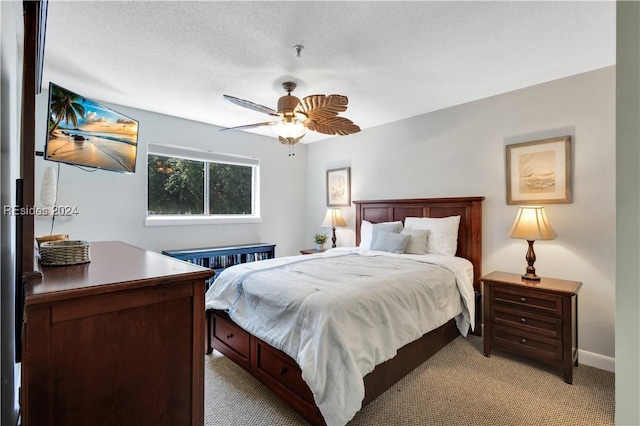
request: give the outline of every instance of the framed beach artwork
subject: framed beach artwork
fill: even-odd
[[[350,182],[350,167],[343,168],[327,170],[326,175],[326,187],[327,207],[346,207],[351,205]]]
[[[512,205],[567,203],[572,203],[572,140],[570,135],[546,139],[507,145],[506,152],[507,204]]]

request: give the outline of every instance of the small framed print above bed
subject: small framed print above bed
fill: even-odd
[[[326,187],[327,207],[349,207],[351,204],[350,181],[350,167],[327,170],[326,175]]]
[[[507,205],[568,203],[572,203],[572,139],[570,135],[546,139],[507,145],[506,152]]]

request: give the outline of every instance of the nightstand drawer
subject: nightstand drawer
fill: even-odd
[[[505,304],[518,308],[528,308],[543,312],[550,313],[558,316],[562,316],[562,297],[534,290],[532,291],[519,288],[510,288],[498,286],[494,286],[492,293],[492,302]]]
[[[496,325],[493,330],[495,347],[501,348],[527,356],[535,355],[560,360],[562,359],[562,341],[555,339],[551,339],[535,335],[519,329],[513,328],[508,328]]]
[[[499,305],[492,305],[491,318],[492,323],[499,325],[503,325],[511,327],[516,327],[526,331],[543,335],[552,339],[560,339],[562,334],[562,320],[559,318],[540,315],[524,310],[513,309]]]

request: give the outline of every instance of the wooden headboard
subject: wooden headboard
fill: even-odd
[[[485,197],[456,197],[454,198],[436,198],[354,201],[356,208],[356,245],[360,244],[360,226],[363,219],[373,223],[393,221],[403,221],[407,217],[432,217],[437,218],[461,215],[458,238],[458,245],[456,256],[464,257],[471,261],[474,266],[474,289],[480,292],[480,283],[482,259],[482,202]]]

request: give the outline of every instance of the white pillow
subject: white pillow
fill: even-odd
[[[371,249],[372,245],[373,233],[373,228],[374,224],[366,220],[362,220],[360,230],[360,236],[361,240],[358,248],[365,250]],[[384,222],[376,225],[384,225],[382,226],[375,226],[378,228],[382,228],[380,230],[388,231],[392,232],[399,233],[402,228],[402,224],[401,220],[396,222]]]
[[[359,246],[360,249],[370,249],[371,245],[372,233],[372,223],[366,220],[362,220],[360,230],[360,236],[361,240]]]
[[[401,234],[406,235],[410,235],[410,239],[405,249],[405,253],[410,254],[427,254],[427,245],[429,230],[424,230],[412,229],[404,228],[401,232]]]
[[[457,249],[457,244],[460,215],[441,218],[429,218],[407,217],[405,220],[405,227],[411,229],[429,230],[426,246],[428,253],[455,256]]]

